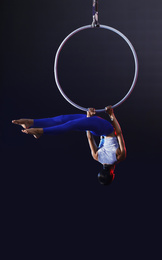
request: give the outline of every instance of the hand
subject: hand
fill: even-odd
[[[113,108],[111,106],[107,106],[105,109],[106,113],[108,113],[110,117],[114,115]]]
[[[87,117],[91,117],[95,115],[96,113],[95,109],[93,108],[89,108],[87,112]]]

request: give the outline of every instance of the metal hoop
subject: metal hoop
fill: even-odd
[[[74,35],[79,32],[83,30],[92,28],[92,26],[91,25],[87,25],[79,28],[70,33],[62,42],[59,47],[56,53],[54,65],[54,74],[56,83],[59,90],[62,95],[70,104],[79,109],[83,111],[87,111],[88,109],[89,108],[85,108],[78,105],[69,99],[62,89],[62,88],[59,82],[58,75],[58,71],[57,69],[59,56],[62,49],[66,42]],[[134,76],[131,87],[130,88],[126,95],[125,95],[123,99],[122,99],[117,103],[112,106],[112,108],[114,108],[122,104],[129,96],[132,92],[136,84],[137,79],[138,75],[138,60],[136,52],[132,44],[124,34],[112,27],[111,27],[104,25],[100,25],[100,28],[106,29],[112,31],[117,34],[124,39],[130,48],[132,52],[134,59],[135,69]],[[103,112],[105,111],[105,107],[104,109],[96,109],[96,112]]]

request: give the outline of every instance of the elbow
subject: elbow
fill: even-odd
[[[98,161],[98,154],[93,152],[92,155],[93,159],[97,161]]]
[[[122,152],[122,156],[123,160],[125,160],[127,156],[127,153],[125,148]]]

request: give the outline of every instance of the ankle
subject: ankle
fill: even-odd
[[[43,133],[43,128],[37,128],[37,132],[42,135]]]

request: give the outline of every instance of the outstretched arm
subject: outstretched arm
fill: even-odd
[[[115,130],[116,134],[119,144],[120,150],[117,156],[118,161],[124,160],[126,157],[126,148],[124,139],[121,128],[118,121],[117,120],[114,113],[112,108],[110,107],[112,106],[108,106],[107,108],[106,106],[106,111],[109,115],[113,126]]]
[[[89,145],[91,152],[93,158],[98,161],[98,159],[97,146],[93,136],[90,131],[87,131],[87,136]],[[94,115],[95,113],[96,115],[95,109],[91,108],[90,108],[87,113],[87,117],[90,117]]]

